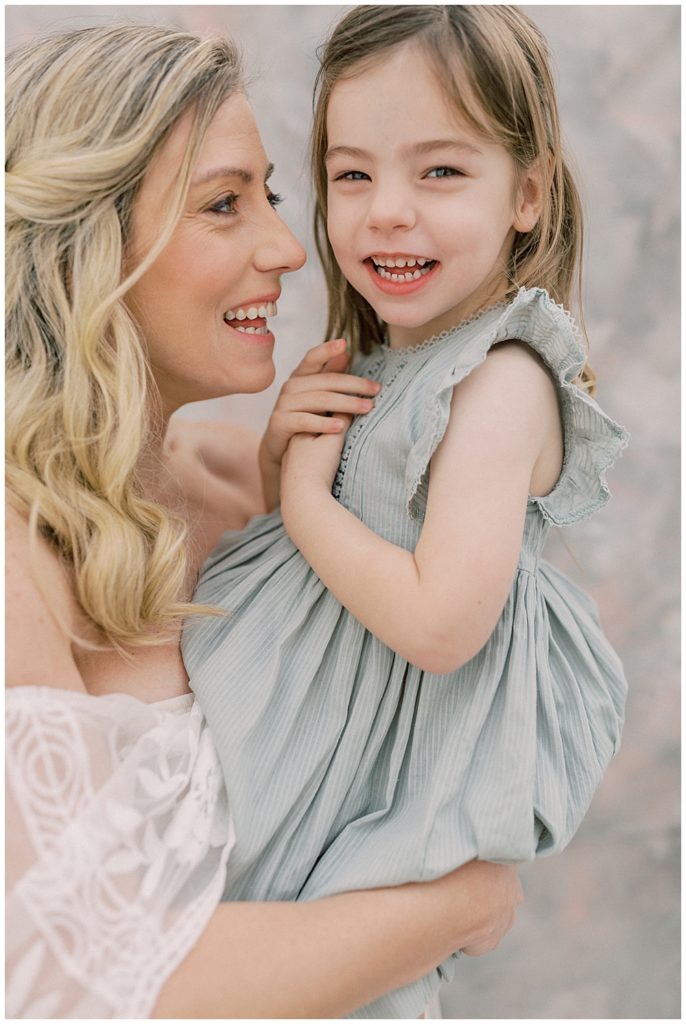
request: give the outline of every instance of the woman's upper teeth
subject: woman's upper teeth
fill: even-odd
[[[385,267],[399,268],[419,266],[423,267],[427,262],[431,262],[428,258],[409,256],[397,257],[393,258],[389,257],[373,255],[371,258],[375,265]]]
[[[277,313],[277,307],[275,302],[268,302],[258,306],[238,307],[234,310],[228,310],[224,315],[224,320],[253,320],[270,316],[275,316]]]

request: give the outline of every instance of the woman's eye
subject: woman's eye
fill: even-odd
[[[224,215],[232,215],[237,212],[236,207],[238,197],[235,193],[231,193],[223,197],[210,207],[209,212]]]
[[[455,168],[442,166],[431,169],[426,175],[427,178],[439,178],[462,175],[464,173]]]
[[[364,172],[356,171],[348,171],[350,172],[345,172],[336,176],[334,180],[338,181],[343,180],[352,181],[369,180],[369,175]]]
[[[269,191],[267,193],[267,198],[272,207],[276,208],[284,200],[284,196],[282,194]]]

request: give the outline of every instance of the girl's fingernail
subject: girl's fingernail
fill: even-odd
[[[332,425],[333,425],[338,429],[342,429],[345,425],[345,424],[342,420],[338,419],[332,419]]]
[[[346,343],[345,339],[337,339],[333,342],[333,346],[335,350],[341,350],[346,347]]]

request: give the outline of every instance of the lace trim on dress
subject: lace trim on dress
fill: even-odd
[[[8,810],[6,1011],[10,1017],[107,1018],[148,1018],[163,984],[194,945],[222,897],[228,856],[235,837],[215,748],[198,705],[159,708],[119,694],[100,697],[34,686],[9,689],[6,699],[6,739]]]
[[[387,358],[394,358],[402,355],[409,356],[421,353],[439,344],[468,326],[480,320],[488,314],[507,307],[512,300],[503,300],[484,308],[473,315],[413,346],[392,348],[387,344],[381,347]]]
[[[521,289],[492,328],[456,347],[454,366],[438,387],[427,415],[428,423],[410,454],[406,468],[407,508],[411,518],[422,520],[428,491],[427,471],[430,460],[447,427],[452,393],[455,386],[483,361],[494,344],[507,340],[519,340],[528,344],[539,354],[549,368],[560,391],[564,439],[563,467],[555,486],[547,496],[529,496],[529,503],[537,506],[544,519],[559,526],[574,522],[594,512],[608,500],[610,492],[604,475],[628,443],[628,432],[604,413],[593,399],[573,382],[583,367],[585,356],[579,328],[572,315],[561,305],[553,301],[545,289]]]

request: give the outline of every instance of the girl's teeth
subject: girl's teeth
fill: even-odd
[[[235,328],[238,332],[247,334],[260,335],[265,335],[270,332],[266,326],[262,327],[245,327],[241,326]]]
[[[380,266],[375,266],[376,272],[383,278],[392,281],[398,282],[415,280],[421,278],[431,271],[431,267],[423,267],[412,272],[408,272],[399,274],[394,274]]]
[[[371,257],[376,267],[395,268],[415,267],[416,265],[423,266],[430,261],[425,258],[406,257],[392,258]]]

